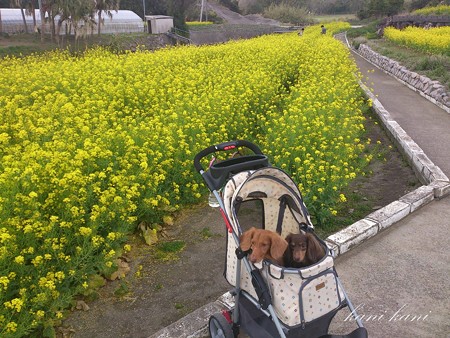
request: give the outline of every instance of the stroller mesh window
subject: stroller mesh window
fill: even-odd
[[[243,232],[253,227],[261,228],[265,228],[264,211],[264,203],[258,199],[253,199],[255,200],[250,200],[240,203],[239,207],[236,207],[235,214],[236,212],[235,218],[236,217]]]

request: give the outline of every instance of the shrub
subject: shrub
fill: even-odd
[[[352,40],[352,46],[356,49],[358,49],[361,44],[363,44],[367,43],[367,38],[363,37],[358,37]]]
[[[314,22],[313,18],[310,16],[304,8],[300,8],[287,5],[282,3],[278,5],[272,4],[268,8],[264,10],[264,16],[284,23],[289,23],[295,25],[302,25],[309,24]]]

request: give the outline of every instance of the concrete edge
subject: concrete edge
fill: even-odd
[[[424,185],[382,208],[368,215],[363,219],[358,221],[325,239],[326,244],[336,253],[336,257],[343,254],[409,215],[421,207],[431,202],[436,198],[440,198],[450,194],[450,181],[440,168],[436,166],[428,158],[421,149],[391,117],[378,100],[363,83],[359,83],[368,97],[372,100],[374,109],[386,129],[391,135],[414,169],[419,178]],[[209,317],[214,314],[234,307],[234,298],[228,291],[215,301],[196,310],[149,337],[150,338],[168,338],[172,337],[199,338],[208,335],[207,328]]]

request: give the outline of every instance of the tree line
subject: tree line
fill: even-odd
[[[173,16],[175,27],[183,30],[186,26],[185,21],[187,10],[194,11],[200,7],[201,0],[0,0],[0,8],[20,8],[24,22],[25,32],[29,32],[25,20],[25,15],[32,15],[35,29],[41,32],[42,40],[44,35],[43,25],[49,25],[52,37],[58,38],[61,25],[65,24],[76,34],[82,28],[90,27],[92,34],[95,27],[100,35],[104,14],[112,18],[115,11],[120,9],[133,11],[144,19],[144,15],[160,14]],[[305,9],[308,13],[325,14],[356,13],[360,19],[371,18],[378,18],[397,14],[405,9],[405,0],[324,0],[320,1],[314,0],[250,0],[243,14],[258,13],[263,13],[265,9],[271,6],[282,5]],[[408,4],[409,10],[418,9],[427,6],[450,2],[450,0],[410,0]],[[223,5],[237,12],[241,11],[238,0],[217,0]],[[41,21],[41,27],[37,27],[35,15],[35,9],[40,9],[41,18],[47,18]]]
[[[27,15],[32,17],[35,31],[40,32],[42,39],[44,38],[45,26],[49,25],[52,38],[58,39],[62,25],[66,24],[71,31],[73,29],[76,37],[81,27],[90,27],[93,32],[95,26],[99,35],[101,32],[101,24],[105,18],[103,16],[106,12],[106,16],[113,17],[113,12],[119,9],[119,0],[10,0],[9,6],[4,3],[8,1],[0,0],[0,8],[19,8],[21,12],[24,25],[25,34],[29,32],[25,17]],[[40,18],[46,18],[40,21],[40,25],[37,24],[35,13],[36,8],[40,13]]]

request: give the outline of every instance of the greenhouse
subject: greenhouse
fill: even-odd
[[[101,27],[101,33],[106,34],[123,33],[144,32],[144,22],[137,14],[129,10],[119,10],[117,11],[111,11],[112,17],[111,19],[104,11],[102,15],[103,23]],[[12,9],[0,8],[0,33],[7,33],[11,34],[18,33],[24,33],[25,31],[22,14],[20,9]],[[41,27],[40,11],[35,9],[36,27],[35,29],[32,15],[25,15],[28,32],[33,32]],[[85,31],[85,33],[97,32],[97,26],[89,27],[89,32],[87,30],[83,22],[79,22],[79,30],[81,29]],[[75,32],[65,23],[62,24],[60,34],[66,34],[66,31],[71,34]],[[49,34],[49,28],[47,24],[46,30]],[[58,16],[55,17],[55,22],[58,22]]]

